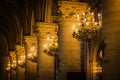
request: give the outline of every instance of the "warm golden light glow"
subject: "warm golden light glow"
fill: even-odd
[[[23,65],[25,64],[25,55],[22,55],[18,57],[18,65],[22,66]]]
[[[7,70],[5,71],[10,71],[10,65],[11,67],[10,62],[10,61],[9,59],[7,65],[5,69]]]
[[[28,59],[29,60],[33,62],[36,62],[37,54],[37,48],[35,44],[31,45],[31,46],[27,55]]]
[[[44,44],[44,48],[47,48],[48,47],[47,44]]]
[[[102,68],[99,64],[99,66],[97,66],[94,72],[96,73],[94,74],[101,74],[102,72]]]
[[[49,55],[53,56],[57,54],[58,43],[57,42],[58,39],[57,36],[50,36],[52,37],[47,37],[47,41],[45,45],[44,43],[44,49],[45,47],[44,52],[45,53]]]
[[[17,65],[16,59],[16,55],[13,51],[11,54],[10,52],[9,59],[9,60],[7,64],[6,70],[10,70],[11,68],[15,69]]]
[[[83,14],[78,16],[78,14],[73,14],[77,16],[77,20],[79,16],[79,20],[78,24],[74,24],[72,28],[73,30],[73,37],[79,40],[89,41],[88,40],[90,41],[93,40],[100,38],[101,32],[102,21],[100,20],[102,20],[101,17],[102,17],[100,13],[99,12],[97,16],[93,13],[95,12],[91,12],[90,9],[87,10],[83,13],[81,13]]]
[[[75,30],[75,25],[73,25],[72,29]]]

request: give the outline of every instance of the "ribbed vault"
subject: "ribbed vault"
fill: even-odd
[[[0,3],[0,54],[1,56],[5,56],[8,55],[8,51],[13,50],[14,50],[14,46],[17,44],[22,44],[23,36],[24,35],[30,35],[31,31],[30,33],[31,29],[31,22],[32,10],[34,5],[34,1],[33,3],[34,0],[29,0],[31,1],[27,0],[1,0]]]

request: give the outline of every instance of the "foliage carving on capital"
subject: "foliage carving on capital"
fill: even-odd
[[[16,58],[16,51],[9,51],[9,57],[12,58]]]
[[[16,45],[15,48],[17,52],[18,55],[24,55],[25,53],[25,49],[24,45]]]
[[[53,18],[54,22],[65,21],[72,21],[70,20],[75,21],[75,18],[74,20],[75,16],[74,18],[71,17],[75,14],[81,14],[86,10],[87,6],[87,4],[86,3],[78,2],[64,1],[59,1],[57,7],[56,5],[54,9],[53,7]]]
[[[58,30],[58,26],[56,24],[52,23],[43,23],[39,22],[37,23],[36,32],[39,37],[46,37],[50,35],[56,35]]]
[[[9,54],[13,54],[17,51],[9,51]]]
[[[37,36],[24,36],[24,42],[28,45],[26,46],[37,45]]]

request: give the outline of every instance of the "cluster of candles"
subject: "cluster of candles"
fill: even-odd
[[[58,40],[57,36],[51,36],[53,37],[48,37],[47,40],[47,44],[44,45],[44,49],[45,47],[44,52],[44,53],[49,54],[47,55],[53,56],[57,55],[57,51],[58,45],[57,40]]]
[[[97,15],[92,12],[88,11],[84,13],[81,14],[83,15],[79,15],[77,14],[73,16],[77,19],[77,21],[78,23],[73,25],[72,30],[73,28],[73,37],[79,39],[77,40],[82,40],[80,39],[85,40],[92,40],[100,36],[100,34],[102,23],[102,18],[100,13],[97,14]]]
[[[26,59],[25,53],[17,54],[13,53],[11,54],[10,54],[8,63],[6,69],[8,72],[11,68],[14,69],[15,69],[17,65],[18,65],[22,67],[24,67],[25,61],[25,57]],[[33,60],[37,55],[37,51],[35,46],[31,46],[29,50],[29,54],[28,52],[27,56],[29,60]]]

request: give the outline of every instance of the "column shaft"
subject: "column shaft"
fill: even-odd
[[[116,0],[105,0],[102,2],[103,10],[103,33],[106,45],[105,54],[104,58],[109,62],[103,65],[103,79],[106,80],[120,80],[120,60],[119,62],[120,56],[120,45],[119,40],[120,42],[120,35],[119,37],[120,31],[120,9],[119,4],[120,6],[120,1]]]
[[[25,48],[26,54],[25,52],[26,58],[25,64],[26,62],[25,69],[25,80],[34,80],[37,76],[37,59],[36,61],[37,53],[37,37],[35,36],[26,36],[24,37],[25,43]]]
[[[56,34],[57,25],[52,23],[46,23],[38,22],[36,23],[37,27],[37,32],[38,38],[37,36],[38,46],[38,74],[37,72],[38,76],[38,80],[53,80],[54,78],[54,57],[49,56],[43,52],[45,48],[44,49],[44,44],[48,43],[47,42],[47,37],[49,37],[53,35],[57,35]]]
[[[25,47],[22,45],[17,45],[15,46],[16,50],[16,80],[24,80],[25,78],[24,74],[25,75],[24,71],[25,73],[25,69],[26,68],[22,67],[22,64],[21,66],[19,61],[22,60],[25,60]],[[24,56],[22,59],[19,57]],[[24,61],[24,62],[25,62],[26,61]],[[24,67],[24,64],[23,65]]]
[[[79,20],[74,16],[78,15],[78,16],[82,14],[86,8],[86,4],[84,3],[77,2],[78,0],[71,0],[66,1],[59,1],[58,4],[60,6],[59,9],[60,9],[62,14],[63,14],[63,16],[59,18],[59,26],[58,31],[59,29],[58,33],[59,37],[57,38],[59,38],[58,42],[59,46],[58,49],[58,53],[60,57],[60,67],[61,71],[58,75],[57,79],[63,80],[67,80],[68,73],[72,75],[68,77],[74,77],[75,79],[77,75],[73,76],[72,74],[76,74],[77,73],[78,75],[82,75],[81,72],[82,72],[81,69],[81,51],[82,53],[81,48],[81,42],[74,38],[73,37],[72,35],[74,31],[73,29],[73,25],[78,26],[79,22]]]
[[[62,22],[64,23],[60,23],[59,28],[59,46],[58,50],[60,57],[60,66],[61,72],[59,76],[60,80],[67,80],[67,73],[70,72],[80,72],[81,70],[81,58],[80,54],[81,56],[80,51],[81,53],[80,48],[80,42],[78,41],[74,38],[73,38],[72,34],[73,32],[71,24],[73,22]]]

